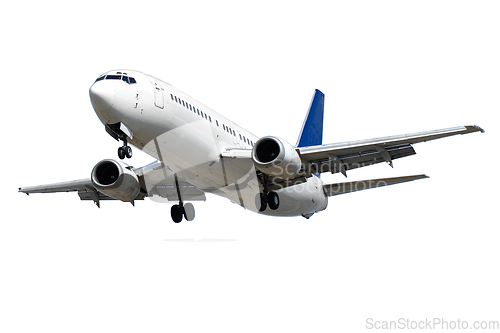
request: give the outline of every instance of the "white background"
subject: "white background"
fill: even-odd
[[[75,3],[59,1],[17,1],[2,10],[1,90],[2,94],[2,177],[0,237],[0,332],[357,332],[365,330],[367,317],[376,320],[443,318],[447,320],[500,320],[498,187],[500,79],[499,6],[496,1],[151,1],[90,1]],[[168,82],[258,135],[277,135],[294,144],[315,87],[326,93],[324,143],[353,140],[472,124],[480,125],[487,131],[415,145],[417,155],[394,161],[394,170],[384,164],[348,172],[349,180],[427,173],[429,179],[331,198],[328,209],[308,220],[301,218],[272,218],[251,213],[226,200],[209,195],[205,203],[196,203],[196,221],[172,224],[169,205],[148,201],[136,203],[103,202],[100,210],[90,202],[81,202],[76,193],[27,196],[16,191],[20,187],[89,177],[92,167],[103,158],[116,158],[117,143],[103,129],[90,104],[88,89],[100,73],[119,68],[137,69]],[[138,167],[152,160],[135,149],[130,164]],[[323,179],[341,183],[345,178],[338,174]]]

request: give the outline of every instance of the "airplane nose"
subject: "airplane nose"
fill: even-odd
[[[95,82],[90,89],[90,98],[94,109],[99,112],[103,112],[109,109],[113,104],[115,97],[115,92],[111,85],[107,84],[109,82]]]

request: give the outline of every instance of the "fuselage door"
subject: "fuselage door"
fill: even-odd
[[[244,146],[243,142],[241,138],[242,138],[241,133],[238,129],[236,132],[235,143],[239,145],[242,148],[244,148]]]
[[[164,96],[163,91],[164,91],[160,84],[154,79],[150,77],[150,79],[154,89],[154,94],[155,106],[162,109],[164,108]]]

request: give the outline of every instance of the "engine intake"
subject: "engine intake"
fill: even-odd
[[[267,136],[258,140],[254,146],[252,156],[255,166],[261,171],[267,174],[280,177],[284,179],[293,179],[298,175],[301,169],[302,165],[300,157],[293,146],[287,142],[279,138],[271,136]]]
[[[126,202],[133,202],[137,197],[140,191],[140,184],[137,176],[135,172],[129,169],[127,165],[121,162],[109,159],[107,159],[96,164],[92,170],[91,179],[96,189],[109,197]]]

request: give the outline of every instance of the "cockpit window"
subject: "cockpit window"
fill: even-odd
[[[122,80],[127,83],[129,84],[133,84],[137,83],[135,79],[126,75],[106,75],[98,78],[95,82],[97,82],[105,79],[106,80]]]

